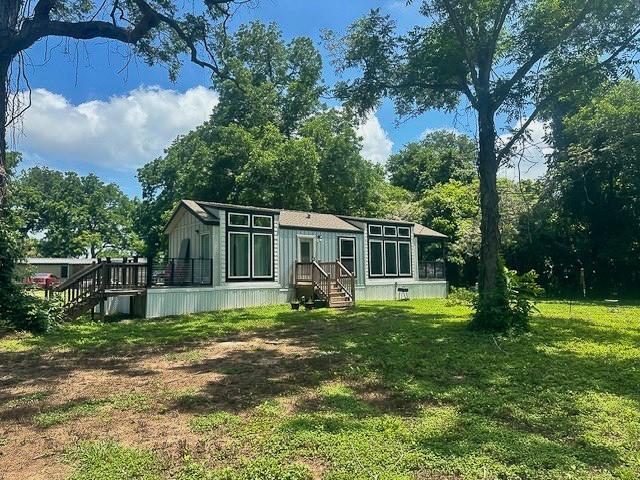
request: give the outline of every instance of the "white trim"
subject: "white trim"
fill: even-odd
[[[369,225],[368,226],[368,232],[370,236],[382,236],[383,230],[383,229],[382,225],[379,225],[371,224]],[[380,233],[372,233],[371,230],[372,227],[376,228],[380,228]]]
[[[273,227],[273,217],[268,215],[261,215],[256,214],[252,215],[252,226],[253,228],[266,229],[272,229]],[[269,226],[257,226],[255,222],[256,218],[268,218],[270,223]]]
[[[412,246],[410,241],[397,241],[398,247],[397,246],[398,256],[398,260],[397,264],[398,270],[398,276],[403,277],[412,277]],[[400,249],[401,244],[408,245],[409,249],[409,272],[401,272]]]
[[[237,231],[227,231],[227,253],[229,253],[228,250],[231,246],[231,242],[230,239],[231,235],[243,235],[247,236],[248,240],[247,245],[249,250],[247,252],[247,270],[248,274],[245,276],[232,276],[230,267],[231,266],[227,265],[228,275],[229,279],[251,279],[251,254],[250,256],[251,248],[251,236],[249,232]],[[227,264],[230,258],[230,254],[227,257]]]
[[[316,249],[316,236],[314,235],[296,234],[296,258],[298,262],[301,262],[300,240],[312,240],[312,244],[311,261],[313,261],[315,257]]]
[[[383,229],[383,235],[386,237],[396,237],[397,235],[397,228],[394,226],[384,226]],[[388,229],[393,229],[393,234],[387,234],[386,231]]]
[[[397,227],[397,236],[403,238],[410,238],[411,236],[411,231],[410,227]],[[407,235],[403,235],[400,233],[402,229],[407,231]]]
[[[382,240],[374,240],[370,239],[368,243],[370,245],[373,243],[379,243],[381,246],[381,265],[382,271],[380,274],[376,274],[372,273],[371,268],[372,263],[371,260],[371,248],[369,248],[369,276],[373,278],[380,277],[384,277],[385,275],[384,245]]]
[[[200,233],[199,235],[200,243],[199,248],[200,246],[200,254],[199,258],[202,259],[212,259],[213,257],[213,253],[212,236],[210,232],[206,232],[204,233]],[[209,257],[204,257],[203,254],[203,245],[205,245],[206,244],[202,241],[204,236],[209,236]]]
[[[251,274],[253,279],[269,279],[274,277],[274,271],[273,273],[274,263],[274,241],[272,233],[263,233],[253,232],[251,238]],[[255,274],[255,245],[254,240],[256,236],[263,236],[270,237],[271,241],[270,258],[270,271],[269,275],[263,275],[259,276]]]
[[[250,228],[251,222],[250,215],[246,213],[228,212],[227,213],[227,220],[228,226],[234,227],[245,228]],[[242,224],[238,224],[232,223],[231,218],[231,216],[239,216],[244,217],[248,220],[247,221],[246,225]]]
[[[383,257],[384,275],[387,277],[395,277],[399,276],[398,271],[399,271],[398,264],[398,242],[394,240],[395,241],[384,241],[384,250]],[[394,245],[395,249],[396,273],[387,273],[387,254],[386,256],[387,249],[387,244],[391,244]]]
[[[353,267],[354,271],[350,272],[357,276],[356,254],[356,241],[355,237],[346,237],[338,236],[338,255],[340,262],[344,265],[343,259],[350,260],[353,262]],[[342,240],[351,241],[352,245],[352,256],[342,256]]]

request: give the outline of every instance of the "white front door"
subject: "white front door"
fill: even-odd
[[[298,237],[298,262],[308,263],[312,262],[314,257],[314,241],[313,237]]]

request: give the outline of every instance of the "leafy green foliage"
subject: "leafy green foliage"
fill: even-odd
[[[356,120],[346,112],[329,109],[322,105],[321,58],[308,38],[296,38],[286,45],[277,26],[254,22],[244,26],[218,46],[225,60],[224,69],[236,80],[219,83],[220,100],[209,121],[174,142],[164,156],[142,167],[137,174],[143,188],[143,202],[138,215],[140,230],[151,250],[161,249],[162,239],[161,229],[177,202],[185,198],[337,213],[368,214],[377,209],[380,198],[378,188],[383,182],[383,172],[360,155],[361,141],[356,134]]]
[[[106,480],[160,480],[162,467],[155,455],[146,451],[124,446],[112,441],[99,441],[93,442],[83,441],[69,451],[66,457],[68,461],[77,467],[76,473],[71,476],[71,480],[93,480],[98,478]]]
[[[133,254],[142,247],[140,241],[133,232],[133,214],[136,202],[131,200],[114,184],[105,184],[96,175],[92,174],[82,177],[73,172],[63,173],[43,167],[32,167],[15,178],[11,185],[11,207],[18,218],[20,231],[24,235],[40,233],[44,236],[36,245],[38,253],[43,256],[63,257],[84,255],[88,253],[92,256],[117,256]]]
[[[471,138],[465,135],[441,130],[428,133],[421,141],[410,143],[404,146],[402,150],[388,159],[387,166],[391,183],[419,194],[433,188],[438,184],[442,184],[452,181],[458,181],[466,185],[478,176],[475,165],[477,158],[477,146]]]

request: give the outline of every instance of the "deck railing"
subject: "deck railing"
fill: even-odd
[[[445,263],[442,261],[420,261],[418,265],[419,279],[428,280],[443,280],[446,278],[445,271]]]
[[[198,259],[194,258],[190,259],[170,258],[162,261],[154,261],[152,264],[151,285],[156,286],[208,286],[212,285],[213,275],[213,259]]]

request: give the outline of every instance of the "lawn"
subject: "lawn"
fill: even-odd
[[[433,301],[363,303],[349,311],[294,312],[284,307],[251,309],[154,320],[70,324],[46,336],[13,335],[0,340],[0,478],[145,479],[406,479],[512,479],[595,479],[640,478],[640,307],[624,306],[614,311],[595,304],[542,303],[529,333],[514,338],[483,335],[466,330],[469,308]]]

